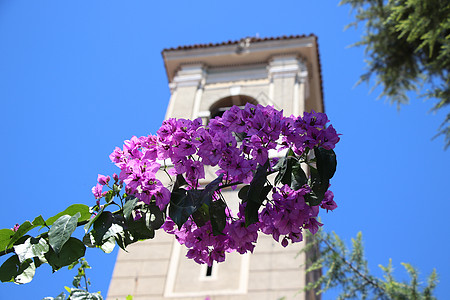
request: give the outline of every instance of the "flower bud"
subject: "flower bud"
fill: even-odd
[[[98,183],[102,184],[100,185],[104,185],[108,184],[109,180],[110,182],[110,176],[106,176],[99,174],[98,175],[98,180],[97,178]]]

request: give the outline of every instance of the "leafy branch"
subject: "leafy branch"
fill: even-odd
[[[117,184],[118,178],[109,191],[103,193],[106,203],[101,206],[99,200],[92,208],[82,204],[75,204],[45,221],[40,215],[31,222],[27,221],[13,229],[0,229],[0,256],[12,254],[0,267],[0,281],[5,282],[26,283],[32,280],[36,270],[41,264],[48,263],[55,272],[66,265],[70,267],[85,255],[86,247],[94,247],[102,249],[106,253],[110,253],[117,243],[123,250],[130,244],[141,240],[152,239],[157,231],[166,221],[166,209],[162,210],[153,202],[146,204],[133,195],[121,194],[122,184]],[[326,150],[322,148],[314,148],[315,158],[311,161],[311,175],[309,179],[300,164],[306,161],[306,157],[301,159],[291,150],[271,169],[269,160],[255,170],[252,182],[248,185],[242,186],[238,196],[247,204],[245,208],[245,227],[258,222],[258,212],[273,187],[278,184],[289,185],[293,190],[297,190],[308,184],[311,188],[310,197],[304,199],[312,206],[320,204],[329,185],[329,180],[334,174],[336,167],[336,160],[333,150]],[[224,182],[222,174],[203,188],[191,189],[182,175],[178,175],[174,183],[167,211],[171,219],[180,227],[191,217],[199,227],[210,221],[213,235],[222,235],[227,222],[226,203],[220,193],[221,189],[240,185],[241,182]],[[82,240],[71,236],[75,230],[83,225],[85,234]],[[34,237],[29,234],[30,230],[48,228],[48,230]],[[268,175],[277,173],[273,185],[268,179]],[[115,204],[121,208],[116,211],[107,210]],[[120,198],[120,206],[113,201],[115,197]]]
[[[68,266],[69,271],[78,265],[79,265],[77,275],[75,275],[72,284],[74,288],[65,287],[65,290],[70,294],[67,299],[65,292],[61,292],[57,297],[46,297],[41,300],[103,300],[103,298],[99,292],[95,293],[89,293],[90,280],[86,277],[86,270],[91,268],[88,263],[83,257]],[[84,286],[82,285],[81,281],[84,281]]]
[[[406,299],[429,300],[437,299],[432,295],[433,291],[437,284],[437,275],[435,269],[430,276],[426,286],[422,287],[419,283],[417,270],[409,264],[402,263],[411,278],[410,283],[399,282],[394,278],[392,264],[390,259],[388,266],[379,266],[384,273],[384,279],[377,278],[369,273],[367,260],[364,257],[364,251],[362,243],[362,235],[360,231],[356,238],[352,240],[352,250],[348,249],[336,233],[331,234],[321,231],[313,236],[307,237],[310,241],[301,252],[311,253],[311,249],[317,248],[319,250],[312,253],[317,253],[308,263],[306,271],[308,273],[321,269],[327,270],[317,281],[309,283],[304,289],[305,292],[314,291],[318,294],[323,293],[332,288],[338,287],[342,290],[338,299]]]
[[[370,82],[371,78],[375,77],[375,86],[382,86],[382,91],[380,97],[385,97],[398,106],[409,102],[408,92],[420,92],[420,97],[438,99],[432,110],[436,111],[450,106],[450,2],[438,0],[405,0],[397,1],[375,0],[341,0],[340,5],[349,4],[355,13],[355,20],[348,27],[363,25],[365,30],[361,40],[352,46],[364,46],[367,59],[367,72],[361,75],[360,82]],[[444,135],[446,148],[450,147],[450,113],[448,113],[439,130],[438,135]]]

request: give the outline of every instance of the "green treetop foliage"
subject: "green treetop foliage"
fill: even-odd
[[[434,105],[433,110],[439,110],[450,104],[450,1],[443,0],[342,0],[340,4],[349,4],[356,13],[354,22],[348,25],[356,27],[359,23],[365,24],[365,35],[353,46],[365,46],[368,71],[361,76],[361,81],[368,82],[374,74],[376,78],[376,85],[382,86],[382,92],[380,96],[390,99],[391,103],[395,103],[399,106],[409,101],[407,93],[411,91],[417,91],[422,98],[435,98],[439,101]],[[439,134],[444,134],[446,147],[450,146],[450,114],[449,112],[441,126]]]
[[[308,237],[309,242],[301,252],[316,253],[307,264],[307,273],[317,270],[322,269],[323,275],[317,280],[312,282],[305,287],[305,292],[314,291],[319,294],[336,287],[340,288],[341,292],[338,299],[391,299],[408,300],[412,299],[419,300],[431,300],[436,299],[433,295],[433,291],[437,284],[437,275],[435,269],[429,277],[425,287],[418,279],[418,271],[409,264],[402,263],[410,277],[410,282],[408,283],[398,281],[394,278],[392,264],[390,260],[387,267],[380,265],[384,275],[383,279],[376,277],[369,272],[367,260],[364,257],[364,251],[362,243],[362,235],[360,231],[355,239],[352,239],[352,250],[348,249],[345,244],[335,233],[331,234],[320,231],[313,236]]]

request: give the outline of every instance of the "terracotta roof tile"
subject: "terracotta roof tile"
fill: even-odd
[[[242,40],[243,39],[239,40],[235,40],[235,41],[230,40],[225,42],[215,43],[201,44],[187,45],[169,48],[163,49],[162,52],[170,51],[183,50],[203,48],[215,47],[227,45],[235,45],[239,44]],[[284,40],[300,38],[307,37],[314,37],[318,38],[313,34],[308,34],[310,35],[291,35],[287,36],[285,35],[277,37],[268,37],[264,38],[254,37],[247,37],[250,38],[250,43],[278,40]]]

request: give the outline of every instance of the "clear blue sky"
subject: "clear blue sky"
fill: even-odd
[[[273,37],[283,35],[315,33],[319,39],[326,110],[336,129],[343,134],[336,150],[338,157],[338,171],[331,183],[339,208],[323,218],[326,230],[336,232],[349,243],[359,230],[363,232],[369,268],[379,275],[378,264],[387,264],[390,257],[399,278],[407,278],[400,262],[408,262],[419,268],[423,279],[436,267],[441,278],[436,294],[443,299],[450,296],[450,251],[448,215],[449,200],[448,189],[449,152],[443,150],[443,137],[431,140],[444,117],[444,112],[433,114],[428,112],[434,102],[415,99],[400,111],[383,100],[376,100],[378,92],[369,93],[370,85],[354,86],[364,69],[363,49],[347,47],[360,39],[361,32],[351,29],[344,32],[344,26],[352,21],[348,7],[338,7],[337,1],[280,1],[277,7],[273,1],[23,1],[2,0],[0,4],[0,143],[2,198],[0,214],[0,228],[10,228],[40,214],[48,218],[73,203],[94,204],[90,191],[99,173],[111,174],[117,170],[108,157],[114,148],[133,135],[141,136],[156,132],[162,122],[170,94],[161,55],[162,49],[176,46],[235,40],[248,36]],[[41,267],[33,281],[28,285],[0,284],[0,299],[38,299],[59,294],[65,285],[70,285],[74,273],[63,270],[51,275],[50,267]],[[94,268],[89,273],[95,291],[100,290],[106,294],[117,252],[107,255],[96,249],[88,249],[87,259]],[[332,299],[334,294],[330,293],[323,299]]]

